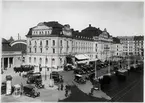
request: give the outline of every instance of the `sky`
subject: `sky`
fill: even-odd
[[[103,31],[105,27],[109,33],[113,36],[126,36],[143,35],[144,10],[144,3],[142,2],[112,2],[86,1],[3,1],[2,4],[2,33],[1,37],[8,39],[12,36],[17,40],[18,32],[22,39],[26,39],[25,34],[26,36],[30,28],[35,26],[40,22],[57,21],[63,25],[68,24],[75,30],[79,30],[80,31],[84,29],[89,26],[90,23],[93,27],[99,28]]]

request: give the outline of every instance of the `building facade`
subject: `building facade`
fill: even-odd
[[[40,23],[36,26],[30,29],[27,35],[26,34],[27,40],[27,56],[26,58],[27,64],[34,65],[40,65],[43,67],[49,67],[62,68],[64,65],[66,61],[66,57],[72,55],[70,56],[74,56],[78,59],[90,59],[88,60],[97,59],[95,58],[103,60],[109,57],[110,55],[111,57],[110,50],[112,50],[112,35],[111,37],[105,28],[103,32],[99,29],[91,26],[91,25],[80,32],[72,30],[68,24],[64,25],[58,23],[58,22],[53,21],[51,22],[44,22]],[[103,49],[103,50],[101,49],[102,47]]]
[[[120,40],[120,41],[123,45],[123,55],[126,56],[144,56],[144,36],[121,36],[117,38],[121,39]]]
[[[134,50],[134,36],[119,36],[118,39],[119,37],[121,44],[122,42],[123,48],[123,56],[129,56],[134,55],[135,50],[134,52],[135,48]]]
[[[135,51],[134,49],[134,55],[138,56],[142,56],[143,58],[144,54],[144,36],[134,36],[134,47]]]
[[[1,64],[1,68],[5,70],[6,69],[12,68],[14,67],[18,67],[23,64],[25,63],[26,49],[26,40],[12,40],[14,39],[7,40],[3,38],[2,39],[2,53]]]

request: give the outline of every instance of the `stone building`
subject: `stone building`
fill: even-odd
[[[74,57],[74,59],[70,60],[73,64],[77,59],[78,61],[87,60],[99,59],[103,60],[107,58],[111,56],[110,51],[112,47],[113,40],[112,39],[112,35],[111,37],[105,28],[104,31],[103,31],[90,25],[86,28],[81,31],[82,32],[76,31],[70,28],[70,25],[66,24],[67,25],[63,25],[55,21],[51,21],[53,22],[44,22],[40,23],[36,26],[31,28],[26,36],[27,38],[27,56],[26,58],[27,64],[34,65],[39,65],[42,67],[53,67],[58,69],[63,67],[67,60],[67,57]],[[107,53],[107,57],[106,56]]]
[[[7,69],[12,68],[18,66],[19,66],[25,62],[26,48],[26,40],[13,40],[12,38],[8,40],[7,40],[3,38],[2,39],[2,53],[1,64],[1,68],[3,69]]]

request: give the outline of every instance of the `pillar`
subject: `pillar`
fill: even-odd
[[[11,67],[10,66],[9,61],[9,57],[8,60],[7,68]]]
[[[2,58],[1,61],[1,68],[4,69],[4,58]]]
[[[6,95],[10,95],[12,92],[12,76],[8,75],[6,77]]]

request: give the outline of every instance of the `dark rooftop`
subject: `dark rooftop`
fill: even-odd
[[[10,41],[9,43],[6,39],[2,38],[2,49],[3,53],[5,51],[22,51],[24,54],[26,51],[26,45],[21,43],[18,43],[12,46],[10,45]]]
[[[113,43],[120,43],[120,39],[116,37],[113,37]]]
[[[134,40],[144,40],[144,36],[134,36]]]
[[[94,27],[92,27],[89,23],[89,27],[86,28],[81,31],[81,35],[89,37],[98,36],[103,32],[98,28]]]

